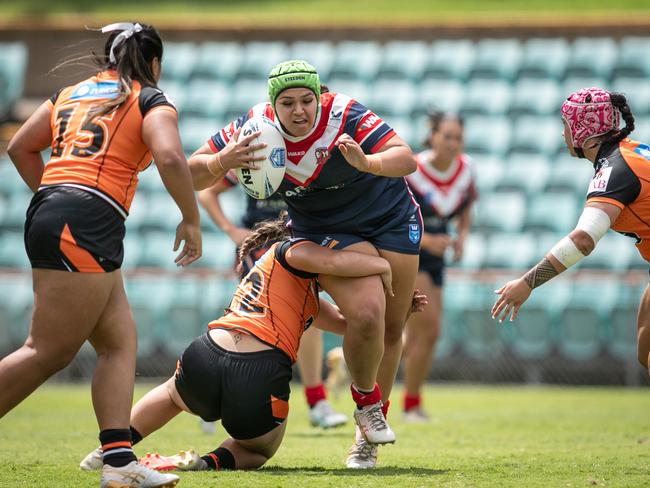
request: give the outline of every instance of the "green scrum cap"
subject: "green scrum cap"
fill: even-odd
[[[277,65],[270,71],[268,79],[268,92],[270,101],[275,111],[275,102],[280,93],[285,90],[291,88],[303,87],[309,89],[315,94],[318,101],[320,100],[320,81],[319,76],[315,68],[304,60],[289,60],[281,63]]]

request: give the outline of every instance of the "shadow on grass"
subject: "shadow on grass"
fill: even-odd
[[[319,431],[315,430],[312,432],[308,431],[287,433],[286,437],[306,438],[311,439],[321,438],[325,439],[332,438],[349,438],[352,440],[354,435],[354,431],[340,430],[335,431],[329,430]]]
[[[307,474],[318,474],[326,476],[347,476],[351,477],[362,476],[366,477],[371,476],[397,476],[401,475],[422,476],[430,476],[447,474],[449,470],[425,468],[419,468],[391,467],[391,466],[369,469],[353,469],[343,468],[331,469],[314,466],[312,467],[294,467],[290,468],[276,467],[263,468],[258,472],[271,475],[287,475],[304,473]]]

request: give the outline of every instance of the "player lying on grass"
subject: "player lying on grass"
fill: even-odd
[[[644,259],[650,262],[650,168],[650,146],[630,139],[628,135],[634,130],[634,118],[624,95],[610,92],[597,88],[586,88],[571,94],[563,104],[561,110],[564,126],[564,136],[567,147],[572,156],[588,159],[594,166],[595,175],[589,187],[585,207],[575,229],[552,248],[542,261],[520,278],[509,282],[495,292],[499,295],[492,309],[492,317],[502,321],[510,314],[510,321],[515,319],[520,308],[534,289],[556,276],[592,252],[598,242],[610,228],[635,239],[637,248]],[[650,287],[646,287],[640,302],[637,321],[637,356],[640,363],[648,370],[650,357]],[[622,116],[626,124],[625,128],[619,128],[619,121]]]
[[[145,395],[131,410],[131,427],[134,444],[160,428],[183,410],[199,416],[207,421],[221,420],[223,426],[230,436],[215,450],[201,457],[192,452],[170,457],[152,455],[140,461],[161,470],[176,468],[190,470],[246,469],[259,468],[276,453],[284,435],[289,406],[290,381],[300,339],[305,329],[313,325],[340,334],[345,334],[346,321],[336,306],[318,298],[318,278],[320,274],[346,277],[379,276],[388,294],[392,296],[392,273],[388,261],[380,257],[352,251],[337,251],[323,247],[305,239],[291,239],[284,219],[259,224],[241,246],[240,260],[252,250],[270,241],[277,241],[254,265],[240,283],[224,316],[210,323],[207,332],[189,345],[181,356],[174,376]],[[101,453],[96,449],[81,462],[82,469],[98,469],[101,465]],[[416,292],[413,297],[411,311],[420,311],[426,304],[426,297]],[[375,426],[371,422],[361,427],[368,442],[375,443]]]

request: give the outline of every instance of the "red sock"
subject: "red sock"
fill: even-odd
[[[325,389],[322,383],[318,385],[311,387],[305,387],[304,390],[307,402],[310,408],[316,405],[319,401],[326,399],[326,394]]]
[[[385,418],[387,418],[387,414],[390,404],[390,400],[387,400],[382,406],[382,411],[384,415]]]
[[[353,383],[350,388],[351,389],[352,397],[358,408],[359,408],[379,402],[381,399],[381,393],[379,387],[376,382],[374,388],[371,392],[360,392]]]
[[[420,406],[421,402],[421,398],[420,394],[419,394],[412,396],[405,393],[404,398],[404,411],[406,412],[414,408],[416,408]]]

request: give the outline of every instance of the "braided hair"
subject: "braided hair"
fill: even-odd
[[[635,129],[635,120],[624,94],[616,92],[610,92],[610,99],[614,108],[618,109],[622,117],[626,124],[625,127],[612,132],[611,134],[602,141],[603,144],[612,143],[618,143],[627,137]]]
[[[240,246],[238,254],[239,262],[243,262],[253,251],[269,245],[269,244],[290,236],[290,231],[287,225],[288,215],[284,210],[276,220],[263,221],[255,225],[252,230],[253,232],[244,240]]]

